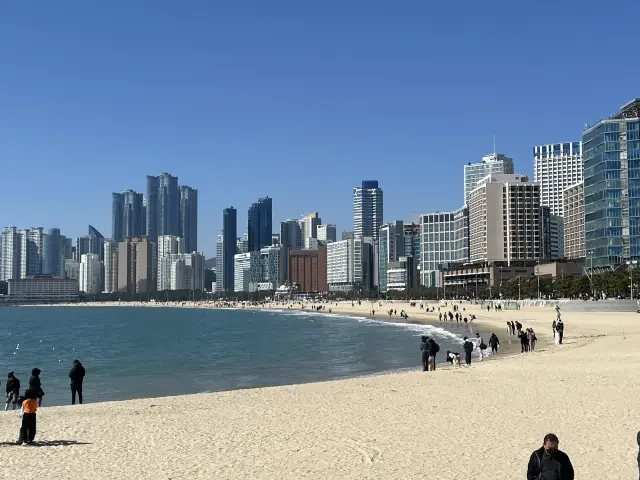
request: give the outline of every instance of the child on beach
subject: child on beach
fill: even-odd
[[[36,413],[38,404],[37,393],[31,389],[27,389],[24,397],[20,399],[22,406],[21,411],[19,415],[22,419],[19,435],[18,444],[23,446],[32,445],[36,434]]]

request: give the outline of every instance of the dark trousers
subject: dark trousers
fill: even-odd
[[[563,331],[557,331],[557,333],[559,337],[559,344],[562,344],[563,338]]]
[[[497,353],[498,351],[498,346],[496,345],[491,345],[491,349],[492,353]]]
[[[423,351],[421,355],[422,364],[423,368],[423,371],[427,371],[428,369],[428,357],[427,353]]]
[[[84,403],[83,402],[82,388],[82,384],[81,382],[79,383],[71,383],[70,388],[71,386],[72,400],[72,405],[75,404],[76,398],[76,394],[77,392],[79,403],[80,404]]]
[[[35,437],[36,433],[36,413],[24,413],[23,415],[19,438],[18,443],[32,443]]]
[[[471,365],[471,359],[472,353],[470,352],[465,352],[465,361],[467,365]]]

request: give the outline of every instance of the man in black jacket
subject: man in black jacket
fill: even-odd
[[[471,360],[472,353],[475,347],[473,343],[467,339],[469,338],[465,336],[464,341],[463,348],[465,352],[465,361],[467,366],[471,365],[472,358]]]
[[[539,449],[533,452],[528,463],[527,480],[574,480],[574,471],[568,455],[558,449],[559,440],[555,434],[550,433],[545,436],[543,442],[543,446]]]
[[[83,404],[82,387],[83,383],[83,379],[85,375],[85,370],[80,361],[76,359],[73,361],[73,365],[69,373],[71,391],[72,393],[72,405],[75,404],[76,394],[77,392],[78,396],[79,404]]]
[[[436,356],[440,349],[439,345],[432,339],[434,338],[429,338],[427,342],[428,364],[429,370],[436,370]]]
[[[18,398],[19,396],[20,384],[19,380],[14,376],[14,372],[8,372],[8,378],[6,384],[6,396],[5,411],[8,410],[10,403],[14,404],[13,405],[13,409],[15,410],[17,405]]]

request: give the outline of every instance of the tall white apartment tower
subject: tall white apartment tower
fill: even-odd
[[[514,166],[513,159],[506,156],[500,153],[492,153],[483,157],[481,162],[475,163],[470,162],[464,166],[464,203],[468,204],[470,192],[476,188],[478,182],[490,174],[514,174]]]
[[[383,192],[376,180],[364,180],[360,187],[354,187],[353,192],[353,208],[354,230],[354,238],[372,237],[376,241],[378,239],[380,228],[383,223]]]
[[[20,278],[42,274],[44,239],[43,227],[36,227],[26,229],[20,231],[20,239],[21,243],[20,252],[21,257],[20,262]]]
[[[88,294],[97,294],[101,293],[102,287],[102,263],[99,254],[83,254],[81,256],[79,280],[79,290]]]
[[[534,163],[534,181],[539,183],[541,187],[541,202],[543,206],[549,206],[551,215],[564,216],[563,201],[563,191],[569,187],[583,181],[583,175],[582,142],[571,142],[538,146],[533,147]]]
[[[224,244],[223,242],[224,238],[222,234],[217,236],[216,245],[216,261],[215,272],[216,276],[215,289],[214,293],[223,292],[223,266]]]
[[[7,281],[13,279],[20,279],[21,249],[21,236],[16,226],[10,227],[5,227],[0,238],[0,281]]]
[[[469,253],[471,262],[506,262],[510,265],[513,261],[538,261],[544,255],[542,209],[540,205],[540,185],[534,182],[529,182],[526,175],[491,174],[484,178],[470,194],[469,203]]]
[[[118,242],[107,238],[104,243],[104,293],[113,293],[118,292],[118,259],[119,249]]]
[[[172,273],[171,266],[173,261],[170,257],[171,255],[184,254],[184,243],[183,238],[172,235],[158,236],[158,255],[157,284],[157,291],[171,290],[171,283]]]

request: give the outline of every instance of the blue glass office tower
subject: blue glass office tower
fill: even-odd
[[[261,248],[272,244],[272,199],[268,197],[259,198],[257,202],[252,204],[248,211],[248,251],[260,251]]]
[[[152,242],[157,243],[158,236],[169,235],[180,236],[180,223],[179,219],[180,209],[180,196],[178,186],[178,178],[167,173],[162,172],[155,176],[147,176],[146,217],[146,234]]]
[[[188,186],[179,186],[180,200],[180,220],[179,224],[180,228],[179,236],[183,237],[184,245],[184,252],[189,253],[197,252],[197,244],[198,228],[197,224],[198,216],[198,191]]]
[[[222,261],[222,283],[224,292],[230,294],[234,293],[234,259],[237,249],[237,212],[235,208],[230,207],[223,210],[223,244],[222,248],[223,252]],[[221,279],[216,279],[217,283]]]
[[[117,242],[121,242],[125,237],[134,238],[140,238],[146,234],[146,217],[143,202],[143,195],[132,190],[124,190],[123,193],[112,193],[112,238]]]
[[[620,111],[609,118],[587,127],[583,134],[584,190],[586,261],[585,266],[589,268],[608,267],[622,264],[631,260],[640,260],[640,99],[634,99],[621,107]]]
[[[64,277],[65,243],[66,238],[60,234],[60,230],[56,228],[48,229],[47,235],[43,238],[43,273],[65,278]]]

